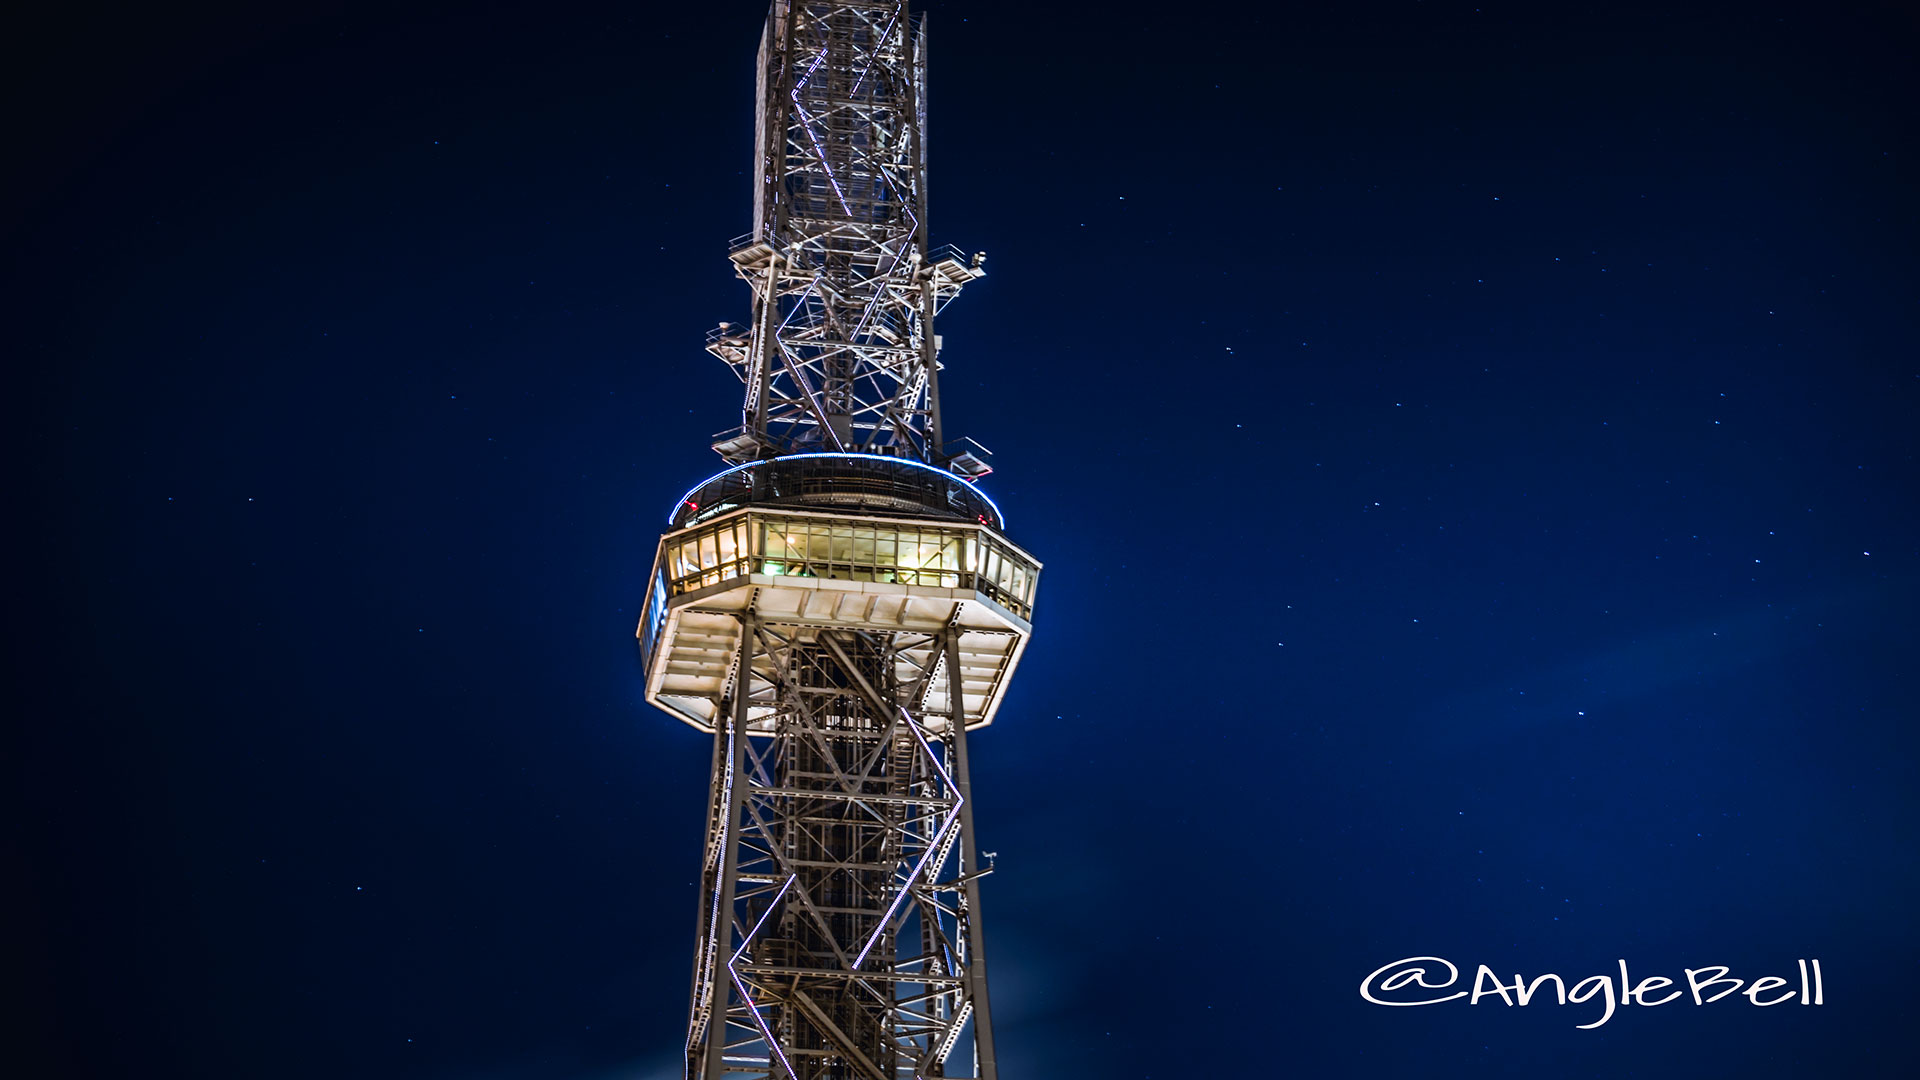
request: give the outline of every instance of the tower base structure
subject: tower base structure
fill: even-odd
[[[965,479],[910,459],[854,454],[802,454],[743,464],[694,489],[677,508],[656,557],[650,599],[638,630],[650,701],[714,737],[714,751],[687,1044],[689,1080],[719,1080],[729,1073],[792,1080],[996,1077],[979,882],[991,870],[974,843],[967,734],[990,723],[1027,641],[1039,562],[1001,536],[999,511]],[[971,1041],[974,1062],[962,1065],[955,1052]]]

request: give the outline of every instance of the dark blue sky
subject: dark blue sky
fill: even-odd
[[[992,447],[1010,535],[1044,560],[1033,645],[996,724],[973,741],[980,836],[1000,858],[985,901],[1006,1076],[1797,1076],[1898,1074],[1915,960],[1916,316],[1915,21],[1901,6],[1426,4],[932,7],[934,241],[988,252],[991,275],[943,315],[947,427]],[[5,270],[16,485],[13,946],[34,1075],[644,1080],[678,1074],[709,742],[642,702],[632,632],[653,546],[674,497],[719,466],[706,440],[738,420],[738,383],[699,341],[748,308],[724,244],[749,228],[752,62],[761,4],[685,8],[335,8],[276,14],[75,9],[10,37]],[[1595,1031],[1591,1006],[1376,1008],[1356,993],[1375,966],[1424,953],[1500,972],[1665,975],[1717,963],[1748,979],[1822,959],[1826,1005],[1627,1008]]]

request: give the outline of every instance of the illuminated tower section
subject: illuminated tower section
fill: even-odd
[[[1004,538],[1002,515],[975,482],[990,470],[978,445],[945,441],[939,406],[937,312],[982,271],[983,258],[927,246],[925,31],[901,3],[774,2],[759,48],[755,231],[734,243],[731,260],[753,295],[751,323],[719,326],[707,344],[745,383],[741,423],[713,443],[731,467],[691,489],[670,514],[638,632],[648,700],[715,739],[686,1049],[689,1080],[719,1080],[730,1073],[781,1080],[996,1077],[979,885],[990,869],[974,842],[967,734],[991,722],[1028,639],[1039,562]]]

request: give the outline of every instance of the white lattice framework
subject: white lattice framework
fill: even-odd
[[[971,851],[964,728],[929,700],[951,701],[950,674],[959,665],[958,631],[889,633],[759,621],[749,615],[727,705],[735,721],[718,731],[688,1041],[688,1076],[718,1078],[732,1071],[784,1080],[893,1080],[904,1077],[995,1076],[990,1041],[982,1043],[985,968],[977,963],[977,854]],[[950,1058],[969,1040],[976,1055],[970,1067],[950,1073]],[[772,737],[737,735],[749,718]]]
[[[730,364],[746,385],[741,426],[719,436],[714,447],[731,462],[809,450],[882,453],[947,465],[938,405],[938,337],[931,332],[934,316],[966,283],[983,275],[983,257],[929,249],[926,224],[925,34],[900,3],[777,2],[770,13],[760,51],[754,232],[736,241],[731,261],[753,291],[753,320],[745,327],[724,322],[709,338],[708,349]],[[969,457],[958,471],[979,476],[985,464]]]

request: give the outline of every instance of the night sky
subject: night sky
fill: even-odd
[[[1150,6],[932,5],[932,239],[989,253],[989,275],[942,315],[946,427],[990,446],[1010,537],[1043,559],[1034,640],[995,725],[972,740],[979,837],[1000,858],[984,895],[1002,1073],[1006,1078],[1887,1076],[1909,1066],[1916,934],[1916,413],[1916,25],[1907,6],[1385,3]],[[601,8],[67,9],[8,37],[4,249],[16,687],[9,696],[8,971],[24,1006],[7,1073],[22,1076],[662,1080],[679,1075],[711,742],[644,703],[633,631],[655,542],[676,496],[720,467],[708,438],[738,422],[739,383],[700,340],[749,308],[725,244],[750,228],[753,62],[763,5]],[[1592,1031],[1599,1005],[1375,1007],[1356,988],[1376,966],[1423,954],[1512,974],[1668,976],[1715,964],[1746,980],[1822,960],[1825,1005],[1625,1007]]]

